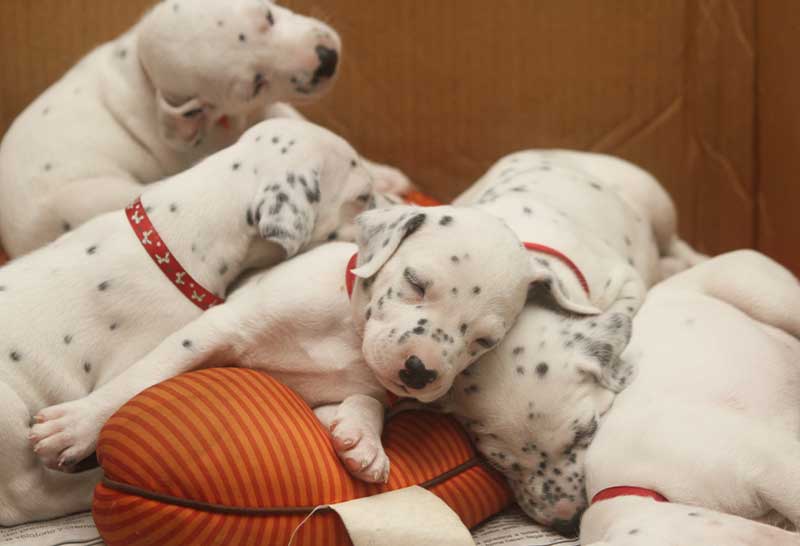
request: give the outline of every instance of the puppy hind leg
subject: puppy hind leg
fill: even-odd
[[[764,255],[752,250],[741,250],[724,254],[708,260],[666,281],[670,285],[687,285],[732,305],[756,320],[783,330],[792,335],[800,338],[800,284],[793,274],[778,263]]]
[[[31,521],[51,518],[89,509],[94,488],[103,475],[99,469],[78,474],[66,474],[49,470],[40,464],[29,445],[27,437],[31,415],[23,402],[11,388],[0,382],[0,398],[3,402],[3,409],[0,413],[0,526],[11,526]]]
[[[795,529],[800,529],[800,463],[800,442],[791,437],[779,437],[774,434],[764,437],[769,443],[763,444],[766,449],[764,455],[764,461],[761,472],[757,477],[756,489],[760,497],[764,502],[794,525]]]

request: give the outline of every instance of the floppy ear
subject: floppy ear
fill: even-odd
[[[629,384],[635,369],[632,358],[623,359],[622,355],[631,338],[633,318],[638,311],[641,302],[634,302],[633,297],[640,292],[639,280],[633,278],[621,287],[618,297],[610,307],[598,317],[587,317],[580,320],[582,336],[581,347],[586,357],[579,366],[581,371],[591,376],[602,386],[614,392],[620,392]]]
[[[352,271],[357,277],[368,278],[376,274],[395,252],[405,238],[412,234],[424,224],[427,215],[420,207],[406,206],[393,207],[371,210],[363,213],[356,218],[358,226],[358,267]]]
[[[553,270],[540,264],[535,258],[531,259],[532,274],[528,297],[529,301],[535,294],[540,294],[542,290],[548,292],[558,307],[570,312],[583,315],[599,315],[602,311],[592,304],[587,295],[580,286],[571,289],[567,287],[565,283],[559,279]]]
[[[177,106],[170,103],[163,95],[159,89],[156,96],[157,108],[157,118],[160,134],[170,147],[179,151],[187,149],[200,143],[204,137],[206,131],[207,117],[205,105],[197,99],[190,99]]]
[[[279,244],[286,252],[288,258],[294,256],[311,241],[318,214],[317,208],[321,198],[320,185],[320,172],[317,168],[308,170],[288,170],[267,178],[268,182],[262,186],[255,198],[248,215],[248,222],[258,226],[259,235],[266,240]]]

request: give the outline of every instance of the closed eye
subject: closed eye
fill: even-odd
[[[272,10],[268,11],[266,16],[267,20],[271,26],[274,26],[275,23],[273,15],[271,11]]]
[[[419,279],[415,272],[410,268],[406,267],[404,271],[404,277],[409,284],[420,297],[424,297],[426,292],[427,287],[429,283],[427,283]]]
[[[479,338],[475,340],[475,342],[482,347],[487,349],[493,347],[497,342],[496,340],[489,338]]]

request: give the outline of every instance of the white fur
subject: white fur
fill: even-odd
[[[84,397],[108,384],[172,333],[201,315],[201,310],[184,297],[154,264],[134,234],[122,210],[100,216],[45,247],[0,267],[0,526],[64,514],[88,508],[97,471],[71,475],[44,468],[68,468],[85,455],[67,447],[74,439],[73,432],[52,419],[54,411],[40,412],[30,437],[39,459],[28,445],[31,420],[43,408]],[[327,238],[343,224],[351,223],[369,196],[370,176],[363,166],[351,164],[358,155],[344,140],[321,128],[296,120],[271,120],[255,126],[243,135],[240,142],[145,192],[141,200],[172,255],[203,286],[217,295],[224,295],[229,284],[244,270],[273,264]],[[285,155],[271,139],[295,140],[294,148]],[[300,177],[306,178],[310,193],[301,188]]]
[[[655,489],[672,501],[760,521],[800,525],[800,369],[800,284],[788,271],[770,259],[750,250],[722,255],[674,277],[654,288],[636,319],[634,335],[624,357],[637,367],[636,379],[617,398],[603,421],[586,455],[586,487],[589,498],[608,486],[631,485]],[[602,502],[587,512],[582,523],[582,538],[586,544],[602,539],[611,544],[628,544],[612,532],[618,519],[640,516],[642,533],[657,529],[667,517],[673,521],[671,538],[690,543],[687,527],[695,519],[720,518],[710,513],[690,517],[686,508],[673,517],[670,506],[637,507],[607,506]],[[708,543],[727,544],[726,533],[743,542],[744,525],[739,528],[706,528]],[[774,531],[755,526],[759,530],[751,544],[770,544]],[[651,534],[635,544],[668,545],[668,538]],[[800,544],[798,535],[784,543]]]
[[[388,475],[389,464],[380,442],[386,391],[427,400],[447,390],[454,376],[487,349],[474,343],[480,335],[501,339],[523,306],[531,275],[528,257],[513,234],[498,219],[477,211],[447,207],[422,208],[400,206],[389,209],[369,211],[360,216],[359,269],[372,268],[369,278],[357,280],[352,302],[345,293],[345,268],[357,247],[342,243],[327,244],[247,280],[225,304],[212,309],[174,334],[125,372],[86,397],[38,412],[45,422],[32,430],[37,442],[50,442],[46,457],[55,458],[64,450],[76,459],[92,452],[100,429],[108,417],[137,392],[180,373],[208,365],[233,363],[265,370],[297,391],[315,409],[320,420],[331,430],[337,452],[352,473],[368,481],[384,481]],[[421,355],[429,369],[439,372],[437,380],[418,389],[404,387],[399,377],[408,356]],[[429,289],[425,297],[418,295],[403,274],[411,266]],[[484,260],[495,252],[504,260]],[[479,295],[471,291],[479,283],[484,288]],[[484,237],[469,238],[476,228]],[[457,264],[450,257],[457,254],[463,261]],[[48,440],[53,431],[59,431],[60,437]],[[412,333],[419,326],[425,332]]]
[[[0,147],[0,241],[11,257],[31,251],[97,215],[123,207],[144,191],[143,185],[179,173],[205,157],[236,142],[248,128],[270,116],[301,117],[293,108],[278,101],[304,102],[315,99],[333,85],[334,74],[324,70],[318,47],[341,53],[340,39],[335,31],[322,22],[296,14],[267,0],[170,0],[159,3],[124,35],[95,49],[36,100],[13,122]],[[410,185],[400,171],[367,162],[383,191],[403,191]],[[286,140],[280,145],[290,150],[292,143]],[[228,128],[219,123],[225,116]]]
[[[532,253],[544,275],[550,272],[555,287],[561,286],[566,298],[595,310],[587,313],[557,295],[534,293],[515,326],[500,345],[456,380],[449,400],[443,405],[462,419],[478,441],[478,449],[507,475],[522,508],[535,520],[564,529],[585,503],[582,494],[582,474],[571,476],[582,459],[586,445],[577,436],[590,432],[595,416],[606,411],[614,396],[629,380],[630,371],[617,360],[629,340],[631,320],[642,303],[646,288],[668,273],[702,259],[676,237],[676,214],[669,196],[652,176],[635,166],[617,158],[595,154],[554,150],[519,152],[503,159],[457,202],[478,202],[480,207],[505,219],[522,240],[545,244],[560,251],[574,261],[588,280],[590,296],[585,295],[574,273],[559,259],[538,252]],[[562,408],[570,408],[570,413],[561,415]]]

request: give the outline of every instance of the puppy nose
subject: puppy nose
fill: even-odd
[[[314,74],[313,78],[315,82],[319,82],[322,78],[330,78],[335,74],[338,62],[338,52],[334,49],[329,48],[325,46],[319,45],[315,48],[320,63]]]
[[[399,375],[402,382],[407,386],[413,389],[421,389],[436,380],[438,374],[436,371],[427,369],[422,361],[416,356],[412,355],[406,360],[404,369],[400,370]]]
[[[557,519],[551,523],[550,527],[563,536],[569,538],[578,536],[581,515],[579,512],[569,520]]]

